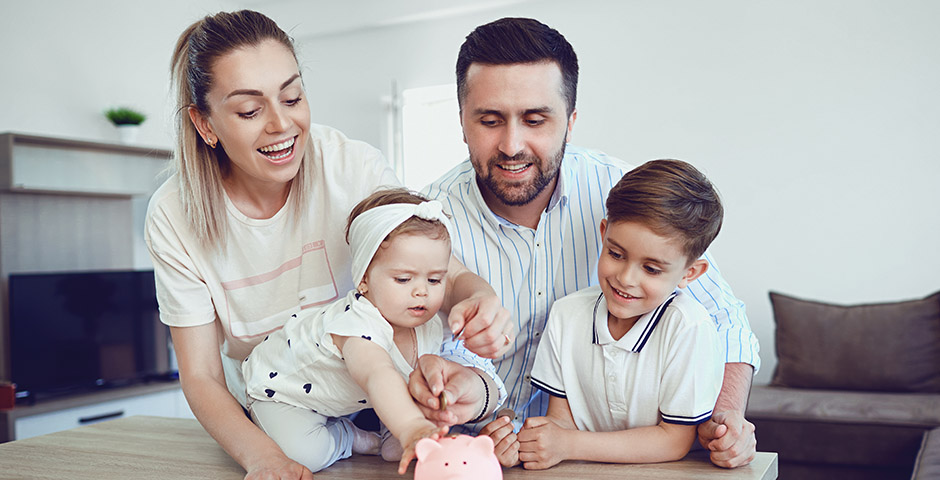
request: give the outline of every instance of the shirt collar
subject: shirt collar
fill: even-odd
[[[593,329],[593,343],[600,346],[611,345],[624,350],[639,353],[646,344],[663,315],[668,306],[677,294],[673,291],[662,304],[652,311],[640,317],[625,335],[618,340],[613,340],[608,327],[608,311],[605,297],[602,292],[595,303]]]

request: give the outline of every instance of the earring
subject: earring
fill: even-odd
[[[217,141],[213,140],[214,141],[210,141],[207,137],[205,140],[205,141],[208,146],[210,146],[210,148],[215,149]]]

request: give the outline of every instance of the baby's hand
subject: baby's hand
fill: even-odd
[[[416,445],[422,438],[431,438],[437,441],[448,433],[449,427],[445,426],[439,427],[429,421],[425,420],[417,424],[413,429],[409,429],[401,438],[401,443],[404,448],[399,466],[398,473],[403,474],[406,472],[411,460],[415,458],[415,451]]]

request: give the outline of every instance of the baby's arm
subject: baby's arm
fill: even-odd
[[[679,460],[687,454],[695,438],[695,426],[661,422],[657,425],[610,432],[596,432],[580,431],[575,428],[567,399],[551,396],[546,417],[529,417],[518,435],[519,443],[519,459],[526,469],[544,469],[566,460],[581,460],[614,463],[653,463]]]
[[[403,474],[414,455],[415,444],[421,439],[427,437],[437,438],[447,433],[447,427],[438,428],[435,424],[426,419],[414,402],[401,375],[395,368],[387,351],[371,341],[356,337],[345,337],[333,335],[334,342],[342,353],[348,370],[352,377],[368,396],[376,413],[388,429],[400,442],[404,449],[398,472]]]

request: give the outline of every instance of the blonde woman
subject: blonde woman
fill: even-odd
[[[170,326],[184,393],[198,421],[247,472],[246,479],[287,479],[312,478],[310,471],[292,460],[245,415],[245,386],[239,363],[269,334],[302,309],[327,304],[352,288],[350,250],[344,239],[344,219],[353,206],[381,186],[400,184],[377,150],[326,126],[312,125],[301,75],[291,39],[271,20],[258,12],[242,11],[206,16],[182,32],[173,55],[172,72],[178,95],[176,171],[155,193],[148,208],[145,237],[153,259],[161,320]],[[463,333],[468,348],[481,356],[494,357],[504,349],[504,335],[511,332],[507,313],[488,284],[451,259],[442,311],[449,313],[450,328]],[[488,404],[481,389],[447,388],[452,423],[467,421]],[[449,375],[468,375],[466,369],[446,367],[432,375],[447,379]],[[493,389],[502,388],[492,371],[483,376]]]

